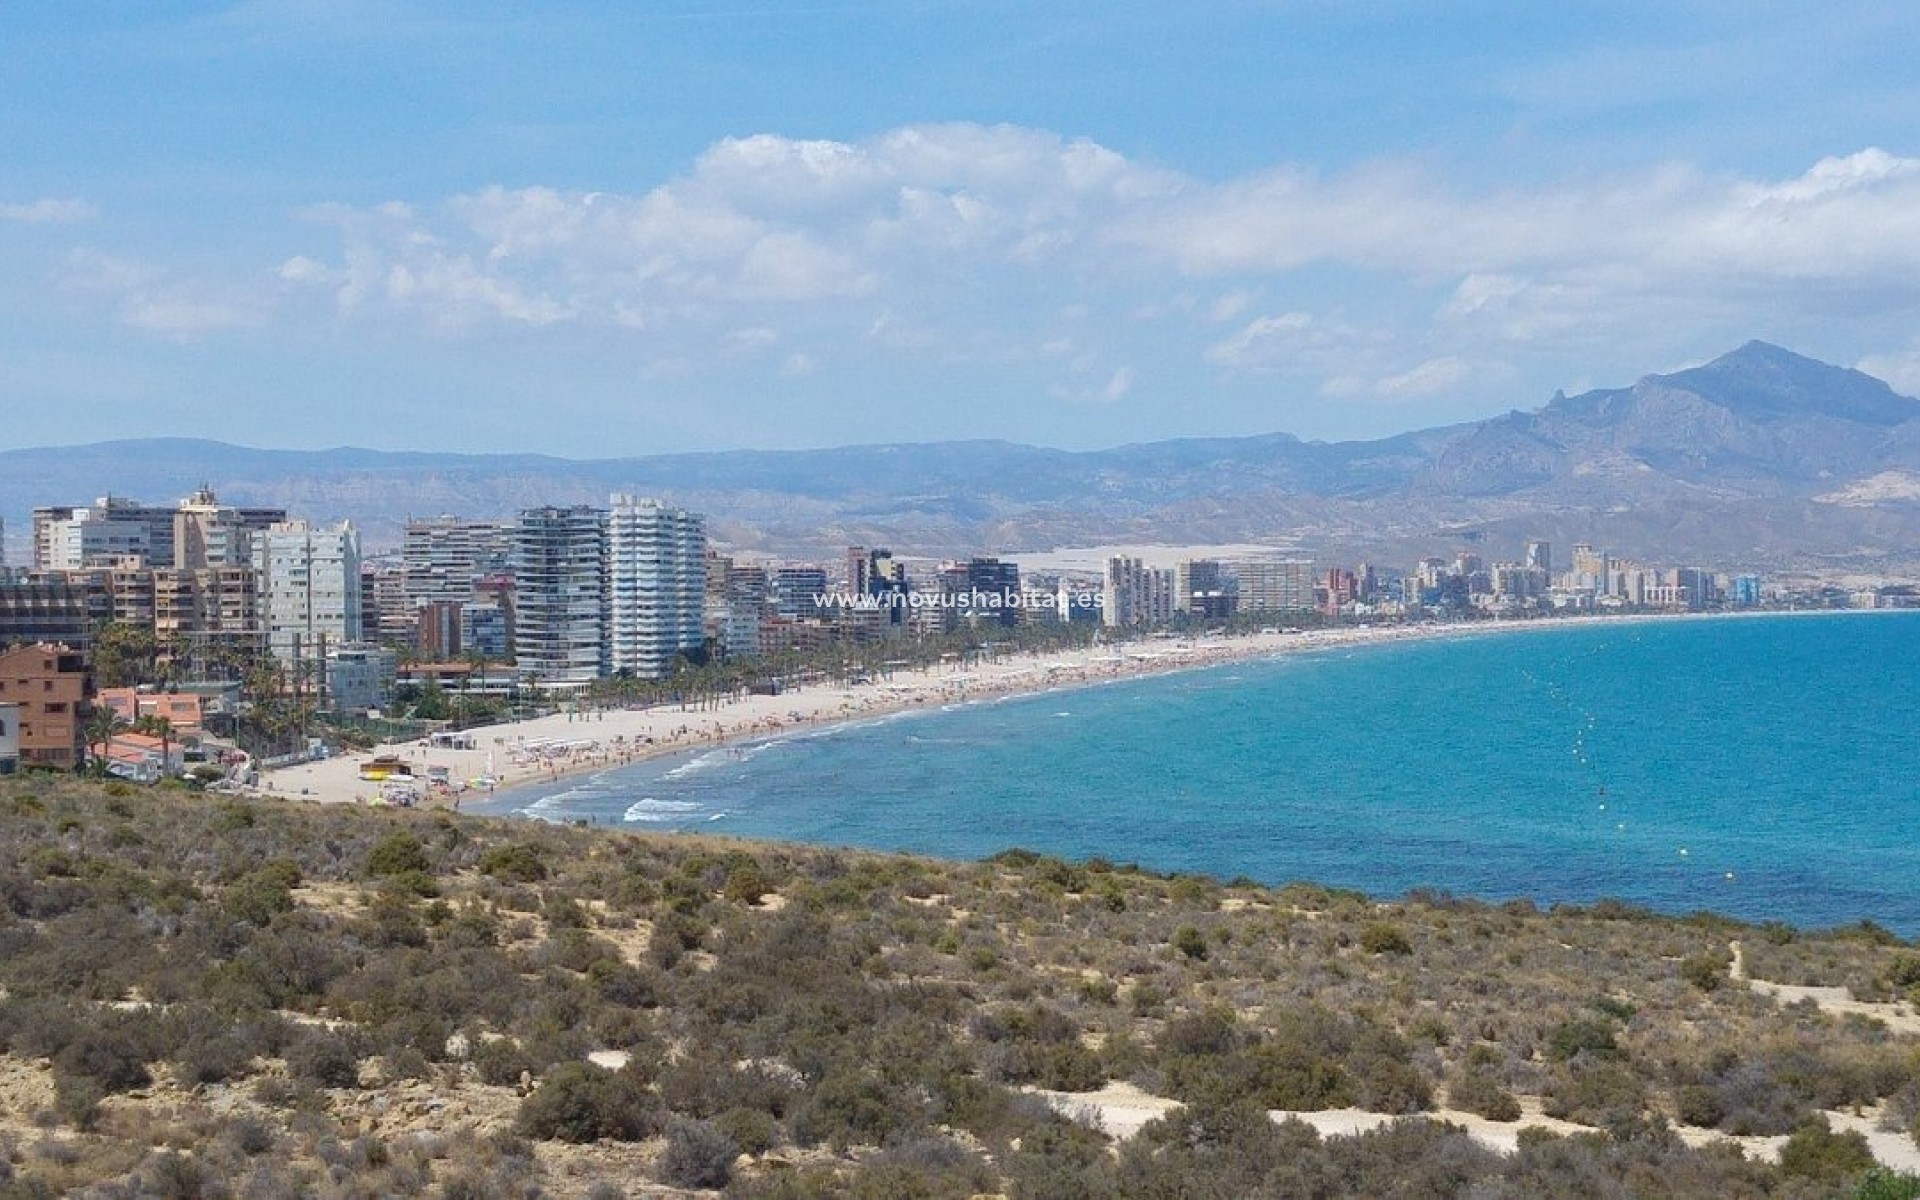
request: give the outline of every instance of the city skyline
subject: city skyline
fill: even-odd
[[[1073,449],[1197,433],[1366,437],[1483,416],[1682,365],[1752,337],[1790,344],[1920,391],[1913,90],[1900,59],[1920,17],[1880,6],[1623,6],[1592,14],[1503,5],[1459,15],[1394,4],[1338,13],[1264,4],[1105,7],[1097,13],[1007,5],[548,6],[539,11],[265,1],[108,13],[29,8],[0,16],[11,92],[0,119],[14,153],[0,206],[2,392],[17,411],[13,446],[184,432],[267,446],[623,453],[993,437]]]

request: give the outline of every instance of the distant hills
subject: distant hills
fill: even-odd
[[[1393,561],[1475,540],[1502,554],[1529,536],[1591,541],[1645,557],[1785,569],[1920,573],[1920,402],[1867,375],[1754,341],[1705,365],[1619,387],[1554,398],[1540,409],[1369,441],[1305,442],[1289,435],[1171,440],[1078,453],[993,441],[861,446],[809,451],[741,451],[592,460],[360,450],[272,451],[190,439],[152,439],[0,452],[0,506],[16,547],[34,505],[85,502],[109,490],[153,502],[176,498],[207,482],[232,503],[281,505],[319,519],[354,518],[373,547],[392,543],[407,516],[505,514],[536,503],[600,502],[613,490],[657,494],[709,514],[716,537],[742,549],[819,554],[852,543],[892,545],[908,553],[944,554],[1114,543],[1264,542]]]

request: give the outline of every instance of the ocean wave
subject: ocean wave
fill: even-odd
[[[725,761],[728,753],[724,750],[710,750],[663,773],[661,779],[679,779],[704,771]]]
[[[632,803],[623,814],[622,821],[653,823],[672,821],[685,814],[698,811],[701,807],[696,801],[664,800],[648,797]]]

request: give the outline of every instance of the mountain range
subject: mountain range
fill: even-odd
[[[707,514],[715,540],[739,550],[818,555],[859,543],[933,555],[1113,544],[1259,543],[1389,562],[1481,542],[1495,556],[1516,552],[1525,537],[1591,542],[1645,559],[1802,572],[1912,573],[1920,569],[1920,402],[1867,375],[1755,341],[1702,366],[1552,400],[1535,410],[1367,441],[1307,442],[1286,434],[1168,440],[1079,453],[994,441],[859,446],[805,451],[737,451],[576,460],[521,454],[477,455],[365,450],[277,451],[172,437],[0,452],[0,505],[15,562],[33,506],[86,503],[107,491],[162,503],[209,483],[227,502],[284,506],[299,515],[359,522],[370,550],[394,544],[407,517],[453,513],[484,518],[543,503],[601,503],[613,490],[652,494]]]

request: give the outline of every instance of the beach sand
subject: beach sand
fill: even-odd
[[[1012,654],[989,661],[904,671],[858,684],[814,684],[773,695],[742,695],[697,705],[599,709],[474,728],[474,749],[443,749],[413,740],[267,772],[256,792],[333,803],[379,803],[383,785],[360,778],[360,766],[376,756],[395,756],[409,763],[416,779],[424,782],[433,768],[444,768],[450,789],[429,791],[422,804],[457,808],[518,787],[650,758],[927,707],[936,707],[1289,654],[1421,639],[1662,621],[1754,617],[1776,614],[1752,612],[1569,616],[1542,619],[1357,626],[1231,636],[1142,638],[1088,649]]]
[[[598,709],[472,729],[473,749],[445,749],[412,740],[266,772],[258,792],[330,803],[379,802],[383,785],[360,778],[361,766],[376,756],[394,756],[408,763],[422,784],[433,769],[444,769],[449,789],[432,789],[422,803],[443,807],[478,801],[516,787],[663,755],[910,710],[1083,685],[1296,652],[1482,631],[1490,624],[1382,626],[1206,638],[1148,638],[1084,650],[1009,655],[996,660],[899,672],[858,684],[816,684],[774,695],[744,695],[696,705]],[[1553,627],[1567,622],[1528,622]]]

